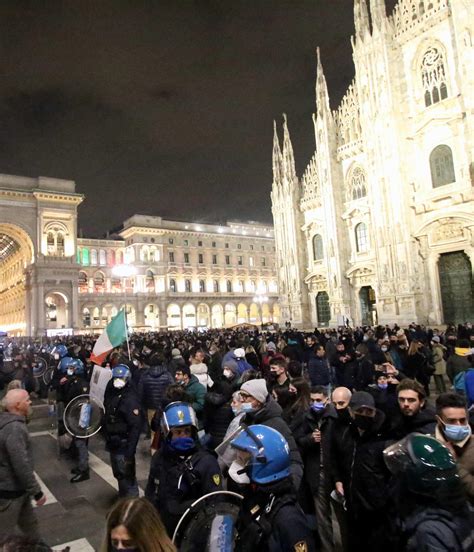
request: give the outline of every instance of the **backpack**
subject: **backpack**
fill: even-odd
[[[458,393],[466,396],[469,409],[474,403],[474,368],[468,368],[468,369],[459,373],[454,377],[453,384],[454,390]]]

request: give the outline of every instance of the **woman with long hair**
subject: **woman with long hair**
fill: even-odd
[[[166,530],[154,506],[146,498],[127,498],[119,501],[113,506],[107,517],[107,526],[105,538],[100,552],[114,552],[124,549],[136,552],[177,552],[175,547],[167,534]]]

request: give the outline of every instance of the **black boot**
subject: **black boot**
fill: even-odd
[[[79,472],[71,478],[70,482],[72,483],[76,483],[84,481],[90,479],[89,470],[85,470],[87,471],[81,471]]]
[[[72,474],[75,475],[81,473],[81,470],[77,467],[75,467],[70,470],[71,475]]]

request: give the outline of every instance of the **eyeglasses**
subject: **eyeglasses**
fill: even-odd
[[[246,402],[250,399],[252,399],[251,395],[248,395],[250,394],[244,392],[240,392],[240,398],[242,402]]]

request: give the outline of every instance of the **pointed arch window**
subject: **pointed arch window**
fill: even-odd
[[[361,167],[356,167],[352,173],[351,177],[350,186],[350,199],[355,200],[368,196],[367,195],[366,175],[364,171]]]
[[[359,223],[355,228],[356,248],[358,253],[363,253],[369,251],[369,243],[368,236],[367,227],[365,223]]]
[[[439,145],[432,150],[429,158],[432,184],[433,188],[435,188],[455,182],[455,176],[452,152],[451,148],[446,145]]]
[[[445,99],[448,95],[446,72],[446,64],[442,53],[437,47],[430,47],[423,56],[421,64],[422,87],[423,85],[425,106],[428,107]]]
[[[313,260],[317,261],[322,260],[324,256],[323,241],[322,236],[319,234],[315,234],[312,241],[313,247]]]

